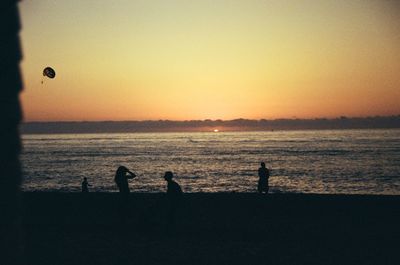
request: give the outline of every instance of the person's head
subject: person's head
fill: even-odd
[[[87,178],[85,177],[82,179],[85,181],[87,181]]]
[[[125,173],[129,170],[124,166],[119,166],[116,172],[117,175],[120,175]]]
[[[171,181],[173,177],[173,173],[171,171],[167,171],[166,173],[165,171],[164,179],[167,181]]]
[[[264,168],[266,167],[264,166],[266,166],[264,162],[261,162],[261,167]]]

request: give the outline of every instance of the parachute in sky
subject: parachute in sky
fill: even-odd
[[[54,69],[50,67],[46,67],[43,71],[43,76],[45,76],[52,79],[54,78],[56,74]]]
[[[47,77],[52,79],[54,78],[56,74],[54,69],[50,67],[46,67],[45,69],[44,67],[43,73],[43,77],[41,83],[42,84],[43,84],[45,80],[44,81],[44,77]]]

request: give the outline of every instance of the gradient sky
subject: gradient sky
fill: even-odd
[[[283,1],[242,0],[238,1],[208,0],[194,1],[142,0],[93,0],[33,1],[25,0],[19,4],[23,28],[21,34],[24,57],[22,64],[25,88],[22,97],[26,121],[101,120],[185,119],[284,118],[303,118],[349,116],[400,115],[400,8],[396,1],[301,0]],[[47,66],[53,67],[57,74],[55,79],[46,79],[42,85],[42,69]]]

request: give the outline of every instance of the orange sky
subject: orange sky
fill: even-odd
[[[149,1],[128,0],[110,1],[44,0],[20,2],[20,7],[23,29],[21,33],[24,55],[22,66],[25,88],[22,99],[26,121],[100,120],[189,119],[279,118],[303,118],[349,116],[400,115],[400,6],[393,1],[263,1],[259,0],[239,1],[206,0],[202,1],[165,0]],[[57,74],[55,79],[46,79],[42,85],[42,69],[47,66],[53,67]]]

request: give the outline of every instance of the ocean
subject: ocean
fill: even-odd
[[[80,192],[82,178],[87,177],[90,184],[90,192],[116,192],[117,188],[114,182],[115,171],[119,165],[124,165],[137,174],[137,178],[130,180],[131,192],[165,192],[166,186],[163,176],[165,171],[172,171],[185,192],[257,192],[257,171],[262,160],[270,170],[270,193],[366,194],[381,194],[400,195],[400,129],[378,130],[333,130],[298,131],[242,132],[149,133],[83,134],[31,134],[22,136],[23,150],[21,157],[24,177],[22,189],[26,191],[47,191]]]

